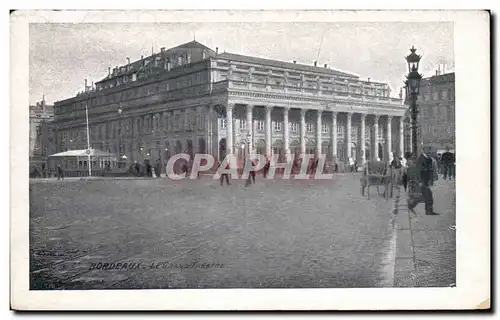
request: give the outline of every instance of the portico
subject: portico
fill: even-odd
[[[372,159],[389,160],[392,151],[401,156],[404,152],[403,117],[397,114],[405,112],[389,110],[385,115],[383,108],[377,110],[364,106],[326,105],[322,106],[290,104],[277,104],[243,103],[239,101],[227,103],[225,113],[226,131],[224,135],[227,142],[227,151],[238,155],[238,150],[243,142],[253,152],[273,156],[277,154],[280,159],[285,159],[285,154],[305,153],[313,149],[315,155],[325,155],[328,160],[347,163],[349,157],[353,157],[360,164]],[[291,148],[290,141],[299,141]],[[399,121],[399,126],[393,126],[393,121]],[[253,148],[258,144],[259,148]]]

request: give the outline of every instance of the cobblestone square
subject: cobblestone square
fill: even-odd
[[[370,200],[360,196],[359,179],[350,174],[336,176],[334,180],[267,180],[257,177],[257,184],[245,188],[243,180],[233,180],[231,186],[220,187],[219,182],[206,177],[199,180],[172,181],[167,179],[131,180],[76,180],[31,182],[30,199],[30,289],[120,289],[161,288],[280,288],[369,287],[392,286],[390,238],[395,230],[391,227],[393,202],[374,195]]]

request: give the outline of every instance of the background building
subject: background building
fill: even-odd
[[[88,106],[91,147],[126,156],[129,160],[160,159],[165,160],[175,153],[208,153],[220,158],[230,150],[240,155],[251,150],[264,154],[280,154],[304,152],[325,154],[329,160],[346,161],[350,155],[360,162],[377,157],[388,158],[390,152],[403,153],[403,117],[405,109],[401,99],[391,98],[388,84],[362,79],[358,76],[330,69],[327,65],[306,65],[227,53],[219,53],[197,42],[193,41],[174,48],[158,52],[134,62],[127,58],[124,66],[110,68],[107,76],[95,84],[85,84],[85,90],[72,98],[56,102],[54,106],[55,113],[54,126],[56,133],[57,151],[87,148],[84,107]]]
[[[36,103],[36,105],[30,105],[30,114],[29,118],[30,124],[29,145],[30,167],[30,171],[35,165],[42,169],[42,163],[46,162],[46,158],[48,154],[55,152],[56,148],[53,142],[53,134],[52,129],[50,126],[54,116],[54,110],[52,105],[47,105],[43,97],[42,101]]]
[[[421,94],[419,106],[420,113],[419,118],[421,125],[421,137],[423,144],[431,146],[434,151],[444,150],[446,147],[455,150],[455,73],[442,74],[438,71],[434,76],[422,79],[421,86]]]
[[[418,134],[421,144],[430,146],[434,152],[439,152],[448,148],[455,150],[455,73],[451,73],[441,74],[442,70],[437,70],[434,76],[421,79],[420,94],[418,98],[419,122],[419,129]],[[407,151],[411,150],[411,134],[408,123],[405,132]]]

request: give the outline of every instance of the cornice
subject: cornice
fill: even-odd
[[[321,97],[290,96],[288,95],[276,93],[256,92],[252,92],[233,90],[229,90],[228,95],[229,99],[233,98],[237,99],[242,98],[270,99],[279,100],[283,101],[284,106],[288,106],[288,102],[297,102],[312,103],[309,109],[332,111],[337,111],[339,106],[346,108],[353,108],[352,112],[357,112],[354,108],[359,109],[367,108],[370,113],[376,112],[378,107],[380,112],[385,112],[390,111],[395,113],[394,115],[405,112],[407,110],[404,106],[381,102],[381,101],[365,101],[342,99],[325,99]],[[276,101],[267,103],[268,104],[276,103]]]

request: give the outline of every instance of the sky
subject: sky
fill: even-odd
[[[453,34],[453,23],[449,22],[388,22],[382,23],[350,22],[289,23],[267,22],[177,23],[32,23],[29,30],[30,104],[34,104],[44,96],[48,104],[71,97],[84,89],[84,79],[87,78],[89,83],[98,81],[107,75],[109,67],[125,65],[127,56],[133,61],[157,51],[162,47],[170,48],[194,40],[214,49],[218,47],[220,52],[228,52],[284,61],[296,60],[300,63],[312,65],[318,56],[318,66],[328,64],[331,68],[359,75],[363,79],[388,83],[392,89],[391,96],[397,97],[407,70],[405,58],[413,44],[422,56],[420,71],[425,77],[433,75],[439,64],[446,64],[446,72],[454,70]]]

